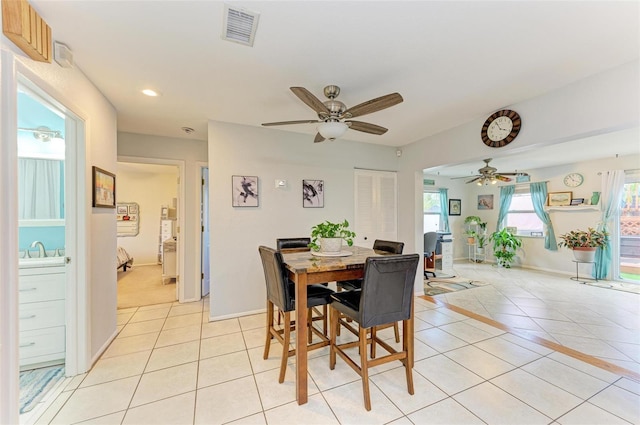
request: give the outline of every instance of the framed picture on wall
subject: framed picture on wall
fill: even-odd
[[[449,215],[452,216],[460,216],[461,214],[461,200],[459,199],[449,199]]]
[[[323,180],[303,180],[302,185],[303,207],[306,208],[324,208],[324,184]]]
[[[258,176],[242,176],[232,175],[232,207],[259,207],[259,197]]]
[[[92,202],[92,207],[103,208],[116,208],[115,198],[116,183],[115,174],[109,172],[93,165],[92,170],[92,185],[93,189]]]
[[[489,195],[478,195],[478,202],[477,206],[478,210],[492,210],[493,208],[493,194]]]
[[[548,206],[568,206],[571,204],[572,196],[572,191],[566,192],[552,192],[548,193]]]

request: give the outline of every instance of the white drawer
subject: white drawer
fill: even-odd
[[[37,329],[48,328],[65,325],[65,300],[52,301],[24,304],[19,307],[19,317],[20,321],[19,328],[22,331],[33,330]]]
[[[45,301],[65,299],[65,273],[58,273],[56,274],[32,275],[21,275],[19,278],[19,304]]]
[[[35,361],[41,362],[62,359],[65,357],[65,326],[58,326],[58,327],[20,332],[19,347],[20,365],[31,363]]]

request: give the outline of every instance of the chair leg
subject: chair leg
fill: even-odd
[[[376,354],[376,344],[375,340],[376,336],[376,327],[374,326],[372,327],[371,328],[371,349],[370,356],[373,360],[375,358]]]
[[[368,369],[367,348],[367,333],[368,333],[366,328],[360,327],[359,330],[359,346],[360,350],[361,370],[361,375],[363,388],[363,392],[365,408],[367,411],[371,411],[371,405],[369,387]],[[372,327],[372,333],[374,332]]]
[[[338,318],[339,314],[338,310],[333,308],[329,308],[330,318],[330,369],[334,370],[336,362],[336,337],[339,326],[339,322]]]
[[[326,338],[328,334],[328,309],[327,305],[324,305],[323,308],[323,333]]]
[[[396,321],[393,325],[394,329],[395,339],[396,343],[400,343],[399,327],[397,322]]]
[[[404,359],[404,363],[406,374],[408,393],[412,395],[414,394],[414,388],[412,370],[412,366],[409,360],[413,355],[413,345],[404,331],[406,330],[408,322],[403,322],[403,351],[405,351],[407,357]]]
[[[279,379],[279,383],[283,383],[285,377],[289,351],[291,327],[290,312],[284,312],[284,336],[283,347]]]
[[[313,334],[312,336],[313,316],[313,309],[309,308],[307,312],[307,321],[308,325],[307,330],[307,337],[308,345],[312,343]],[[302,329],[299,334],[302,335],[304,331]]]
[[[273,325],[274,313],[274,306],[271,301],[267,300],[267,306],[266,329],[266,336],[265,347],[263,355],[263,359],[267,359],[269,354],[270,346],[271,339],[273,338],[271,331]]]

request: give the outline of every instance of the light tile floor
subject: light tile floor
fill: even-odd
[[[295,401],[294,358],[290,358],[285,383],[277,382],[281,346],[274,340],[268,361],[262,359],[265,314],[208,323],[208,301],[185,304],[170,304],[120,310],[118,315],[119,335],[89,373],[67,380],[36,423],[66,424],[79,423],[106,424],[456,424],[640,424],[640,383],[607,371],[417,297],[416,302],[416,345],[414,377],[415,395],[408,395],[401,363],[383,365],[370,371],[372,411],[364,410],[360,379],[339,357],[334,371],[328,369],[328,348],[309,353],[309,402],[299,407]],[[633,371],[639,371],[639,295],[576,284],[567,277],[516,269],[507,270],[461,262],[455,266],[458,275],[488,282],[492,285],[436,297],[545,339],[564,344]],[[392,340],[392,328],[382,332]],[[341,338],[352,338],[345,331]]]

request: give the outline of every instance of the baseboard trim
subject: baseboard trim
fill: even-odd
[[[257,314],[264,313],[266,312],[266,308],[257,310],[249,311],[248,311],[226,315],[216,316],[212,316],[210,311],[209,322],[225,320],[235,318],[247,316]]]

